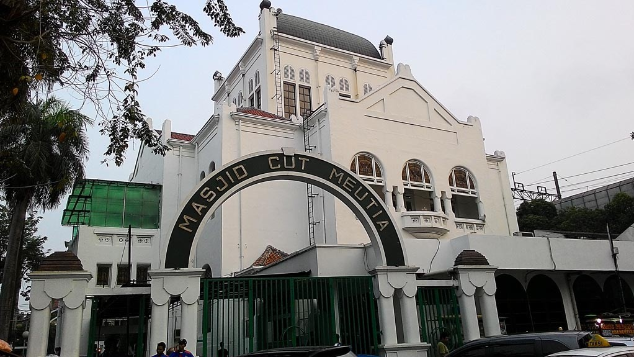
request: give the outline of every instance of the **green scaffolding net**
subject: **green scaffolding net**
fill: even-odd
[[[68,225],[73,226],[82,225],[106,227],[126,227],[155,229],[159,228],[161,186],[159,185],[97,180],[80,180],[74,186],[73,191],[68,200],[62,219],[62,225]]]

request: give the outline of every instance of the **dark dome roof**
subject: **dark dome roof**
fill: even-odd
[[[489,265],[489,263],[485,256],[478,252],[474,250],[464,250],[455,258],[454,266],[465,265]]]
[[[269,9],[271,6],[271,1],[267,0],[262,0],[259,6],[261,10],[266,9],[264,8]]]
[[[82,264],[80,260],[74,253],[70,252],[55,252],[43,259],[37,271],[84,271]]]
[[[379,52],[371,42],[364,38],[336,28],[287,14],[282,13],[278,15],[277,26],[278,32],[284,34],[321,44],[374,58],[381,59]]]

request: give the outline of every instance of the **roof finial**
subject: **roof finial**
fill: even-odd
[[[261,10],[266,9],[270,9],[271,5],[271,1],[267,0],[262,0],[259,6]]]
[[[394,41],[393,38],[392,38],[388,35],[387,35],[384,40],[385,41],[387,45],[392,45]]]

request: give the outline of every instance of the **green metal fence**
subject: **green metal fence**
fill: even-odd
[[[463,341],[462,329],[460,315],[455,290],[453,287],[419,287],[417,293],[417,305],[419,312],[421,332],[421,340],[430,343],[432,346],[429,351],[429,356],[438,357],[438,351],[437,346],[441,332],[447,332],[450,336],[449,348],[452,350],[462,345]]]
[[[376,306],[373,297],[371,277],[340,277],[326,278],[291,277],[287,278],[233,278],[203,279],[202,357],[215,357],[222,344],[230,355],[238,355],[265,349],[295,346],[332,345],[337,342],[337,334],[341,343],[352,346],[352,350],[358,354],[373,354],[378,355],[379,331],[376,319]]]

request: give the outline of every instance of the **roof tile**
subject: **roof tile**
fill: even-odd
[[[251,267],[258,266],[263,267],[280,261],[290,255],[270,245],[269,244],[259,258],[255,260]]]

